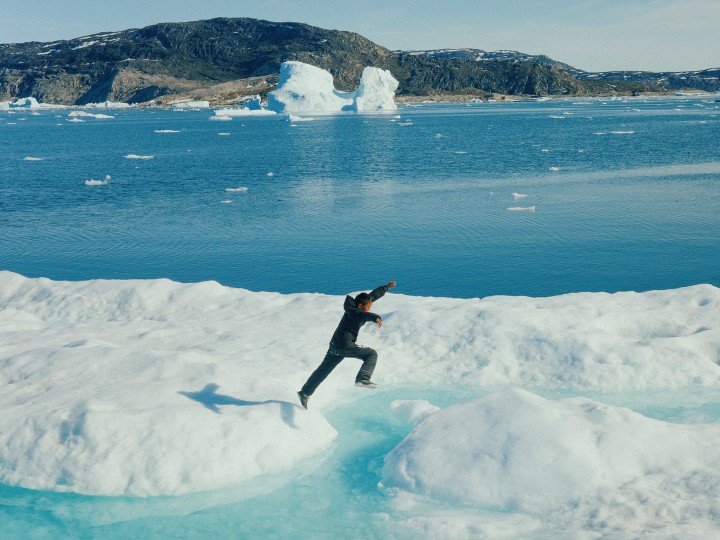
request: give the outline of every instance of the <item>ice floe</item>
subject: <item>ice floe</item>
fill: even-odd
[[[213,283],[182,284],[164,280],[57,282],[0,271],[0,358],[0,483],[30,488],[107,495],[162,495],[221,488],[264,475],[290,470],[306,458],[327,451],[336,433],[320,412],[351,392],[356,365],[341,365],[314,395],[309,412],[295,404],[295,393],[322,356],[344,297],[313,294],[254,293]],[[388,293],[382,303],[383,329],[366,331],[364,343],[382,352],[375,375],[384,387],[440,384],[479,387],[502,385],[605,390],[720,386],[720,288],[700,285],[681,289],[640,293],[581,293],[547,298],[493,297],[482,299],[418,298]],[[540,512],[553,501],[572,513],[571,489],[577,488],[598,506],[612,505],[609,490],[637,488],[640,495],[658,493],[647,486],[667,477],[670,497],[683,497],[696,481],[701,511],[716,495],[716,428],[672,426],[585,400],[554,402],[523,392],[512,391],[440,411],[421,400],[393,405],[393,415],[402,422],[426,419],[386,464],[386,484],[475,505],[517,505],[523,511]],[[450,442],[458,449],[438,462],[435,484],[423,464],[409,460]],[[464,470],[470,478],[488,474],[484,482],[439,482]],[[502,446],[514,460],[499,468],[491,459]],[[464,455],[488,456],[467,465]],[[471,428],[462,424],[464,417],[473,418]],[[544,492],[525,488],[544,484]]]

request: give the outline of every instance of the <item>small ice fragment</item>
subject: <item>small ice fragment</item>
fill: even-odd
[[[612,134],[619,135],[629,134],[633,134],[636,132],[632,131],[611,131]]]
[[[215,115],[208,118],[212,121],[231,121],[232,117],[228,115]]]
[[[289,114],[288,117],[290,122],[312,121],[315,119],[311,117],[304,117],[292,114]]]
[[[71,119],[67,121],[69,122],[78,123],[82,123],[85,121],[79,118],[74,117],[74,118]]]
[[[438,132],[435,136],[436,139],[439,139],[443,137],[443,135],[439,133]]]
[[[232,134],[228,132],[227,132],[219,132],[218,135],[221,136],[228,136]]]
[[[166,129],[162,130],[154,130],[155,133],[178,133],[181,131]]]
[[[560,169],[559,167],[553,166],[548,169],[551,171],[559,171]]]
[[[233,188],[225,188],[225,191],[228,192],[244,192],[248,191],[248,188],[246,187],[237,187]]]
[[[224,204],[231,204],[232,202],[232,200],[222,200],[221,203]]]
[[[22,159],[25,161],[41,161],[45,158],[41,158],[35,157],[27,156]]]
[[[466,154],[468,153],[465,151],[455,151],[454,153],[459,155]]]
[[[515,201],[522,199],[527,197],[529,195],[525,194],[517,193],[514,192],[511,194]]]
[[[509,207],[508,206],[507,211],[514,212],[525,212],[534,213],[536,207],[534,206],[530,206],[532,207]]]
[[[106,175],[105,180],[97,180],[91,179],[92,180],[87,180],[83,183],[87,186],[97,186],[108,185],[109,180],[111,179],[111,175]]]
[[[269,172],[268,171],[267,176],[270,177],[274,176],[274,173],[273,172]]]
[[[149,160],[154,158],[154,156],[150,155],[143,155],[129,154],[123,157],[129,159]]]

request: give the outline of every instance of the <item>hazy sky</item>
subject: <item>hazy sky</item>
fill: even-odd
[[[626,70],[679,71],[720,67],[720,0],[367,0],[361,1],[331,0],[90,0],[0,0],[0,43],[68,39],[93,33],[138,28],[161,22],[177,22],[221,17],[248,17],[279,21],[301,22],[325,28],[354,31],[390,49],[476,48],[487,50],[509,49],[534,54],[543,54],[588,71]]]

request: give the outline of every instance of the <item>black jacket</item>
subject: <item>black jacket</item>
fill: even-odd
[[[360,328],[367,322],[375,322],[380,316],[371,312],[366,312],[358,308],[353,298],[349,295],[345,297],[344,308],[345,312],[331,340],[331,345],[341,348],[352,347],[356,342]],[[388,289],[388,285],[383,285],[369,293],[373,302],[382,297]]]

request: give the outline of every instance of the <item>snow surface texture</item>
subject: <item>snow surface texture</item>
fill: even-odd
[[[278,112],[295,113],[335,113],[343,111],[393,111],[397,108],[393,100],[398,83],[387,70],[371,67],[364,68],[358,90],[350,92],[341,92],[335,89],[332,75],[323,69],[297,61],[289,61],[281,64],[278,88],[268,94],[268,109]]]
[[[709,523],[720,515],[720,424],[677,425],[647,418],[624,408],[607,406],[585,398],[576,398],[552,401],[516,388],[451,406],[430,416],[387,456],[383,474],[385,486],[399,488],[444,502],[518,512],[534,517],[553,515],[553,521],[570,526],[580,522],[591,528],[652,531],[671,521],[679,523],[695,520],[687,532],[707,532]]]
[[[291,477],[311,458],[326,455],[337,434],[322,412],[367,391],[352,386],[359,363],[344,361],[312,396],[308,412],[299,408],[295,393],[322,358],[342,311],[343,297],[317,294],[275,294],[224,287],[214,282],[183,284],[164,280],[57,282],[0,271],[0,483],[30,488],[104,495],[171,495],[223,488],[279,473]],[[630,411],[581,398],[552,401],[518,389],[509,389],[442,409],[424,400],[393,401],[387,414],[404,423],[422,422],[386,459],[382,482],[399,506],[416,497],[469,507],[513,511],[514,532],[534,527],[547,516],[572,526],[629,527],[640,531],[675,523],[684,530],[720,530],[720,464],[717,457],[720,429],[718,424],[677,425],[650,419]],[[720,387],[720,289],[707,284],[667,291],[571,294],[549,298],[491,297],[480,299],[419,298],[389,293],[374,307],[384,318],[384,327],[366,326],[360,342],[381,352],[374,378],[385,388],[396,386],[534,387],[608,391]],[[433,535],[439,531],[486,530],[470,514],[410,518],[405,526]]]

